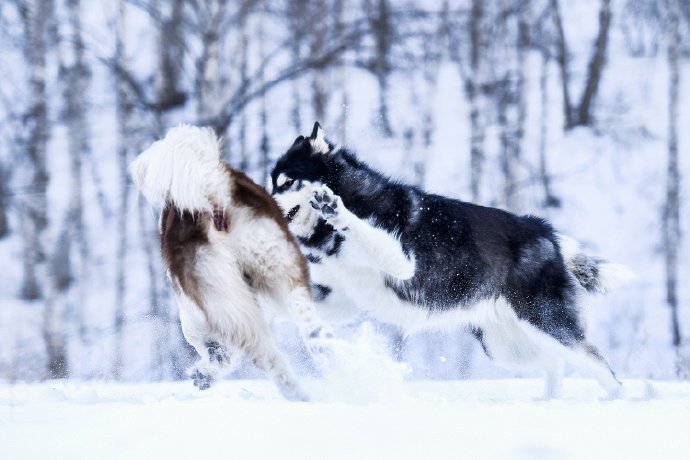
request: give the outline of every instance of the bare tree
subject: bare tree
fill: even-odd
[[[372,60],[367,66],[376,77],[379,93],[379,106],[378,121],[382,134],[386,137],[390,137],[394,134],[390,123],[389,104],[389,79],[392,71],[391,52],[393,46],[394,34],[393,15],[391,6],[388,0],[366,0],[366,6],[369,13],[371,31],[373,35],[375,48]]]
[[[336,63],[336,83],[335,85],[340,92],[340,99],[339,116],[336,124],[340,129],[339,138],[342,143],[347,143],[347,132],[349,101],[349,95],[347,83],[347,76],[348,72],[347,67],[344,61],[344,56],[341,55]],[[345,17],[347,13],[349,5],[349,0],[334,0],[334,33],[339,42],[343,37],[345,32]]]
[[[539,138],[539,178],[543,190],[544,198],[543,206],[548,207],[560,207],[560,200],[553,192],[547,158],[547,145],[549,114],[549,94],[548,90],[549,66],[550,59],[547,51],[541,52],[541,63],[539,84],[540,92],[540,115]]]
[[[48,224],[46,192],[49,178],[46,159],[46,152],[49,133],[47,110],[47,82],[46,45],[47,23],[51,9],[50,0],[28,0],[18,3],[23,26],[23,52],[29,75],[29,102],[25,117],[27,130],[24,153],[27,160],[27,182],[31,184],[31,190],[20,203],[21,208],[20,223],[24,242],[23,251],[23,281],[21,289],[21,298],[28,300],[37,300],[44,296],[43,290],[48,284],[47,255],[47,228]]]
[[[249,59],[249,42],[248,19],[246,14],[242,14],[239,19],[239,40],[238,44],[239,52],[239,72],[240,84],[243,88],[247,86]],[[247,143],[247,128],[248,118],[245,110],[243,110],[240,116],[240,122],[238,130],[238,137],[237,142],[239,150],[239,157],[238,168],[246,172],[249,167],[249,159]],[[299,107],[299,102],[295,104]]]
[[[112,374],[114,378],[119,379],[124,365],[124,351],[123,347],[124,337],[125,311],[126,267],[128,248],[128,238],[129,182],[127,170],[130,148],[132,141],[132,116],[134,108],[134,97],[131,84],[125,76],[126,62],[126,52],[124,40],[126,28],[126,13],[125,0],[119,0],[118,4],[115,40],[115,54],[113,58],[116,68],[120,70],[115,73],[115,84],[118,140],[117,157],[119,184],[119,207],[117,216],[116,231],[118,237],[116,259],[115,304],[114,329],[115,344]]]
[[[291,40],[290,45],[291,56],[294,62],[300,62],[303,58],[303,48],[309,25],[308,16],[308,8],[309,4],[308,0],[293,0],[288,3],[288,15],[290,27]],[[301,132],[301,119],[302,95],[300,89],[300,78],[293,78],[291,82],[292,99],[291,104],[291,122],[295,132]]]
[[[666,199],[663,211],[663,243],[665,259],[666,283],[666,299],[671,312],[671,323],[672,343],[679,354],[682,340],[678,311],[679,302],[678,295],[678,256],[680,245],[680,175],[678,157],[678,111],[680,68],[679,64],[680,44],[680,9],[678,0],[666,0],[668,11],[668,23],[667,27],[669,80],[668,119],[669,124],[668,139],[668,153]],[[680,355],[678,355],[679,361],[678,371],[680,375]]]
[[[565,126],[568,128],[574,125],[574,119],[572,105],[569,88],[570,78],[569,63],[569,59],[563,24],[562,17],[558,0],[551,0],[551,13],[556,35],[556,58],[559,66],[561,77],[561,82],[563,105],[563,109],[565,117]]]
[[[611,9],[610,0],[601,0],[601,5],[599,15],[599,26],[597,38],[594,46],[594,50],[588,68],[588,77],[580,102],[578,109],[576,123],[578,125],[587,126],[591,124],[592,120],[592,106],[599,89],[602,74],[605,63],[609,32],[611,21]]]
[[[468,92],[470,107],[470,178],[472,201],[481,203],[481,184],[485,159],[484,147],[485,137],[485,122],[482,112],[482,86],[485,82],[485,29],[484,25],[485,17],[485,6],[483,0],[472,0],[469,29],[470,51],[470,64],[468,88]]]
[[[326,18],[322,16],[330,9],[327,0],[312,0],[312,4],[309,9],[313,20],[311,21],[312,27],[310,49],[311,55],[321,55],[326,45],[327,31],[328,24]],[[315,118],[323,123],[327,124],[326,115],[329,94],[327,68],[324,65],[315,67],[312,72],[312,105]]]
[[[261,155],[260,160],[261,183],[266,184],[270,166],[270,143],[268,135],[268,115],[266,93],[262,92],[260,99],[260,115],[259,113],[261,133],[260,150]],[[258,37],[259,58],[262,63],[266,58],[266,44],[265,23],[266,9],[265,11],[265,3],[259,14]],[[259,82],[263,85],[265,81],[265,73],[263,67],[259,73]]]
[[[9,199],[9,190],[8,185],[10,176],[8,168],[0,161],[0,240],[9,234],[10,230],[8,217]]]
[[[187,93],[182,87],[183,66],[186,48],[184,28],[185,17],[184,10],[185,0],[172,0],[159,4],[159,0],[154,0],[152,9],[157,27],[157,48],[158,64],[154,83],[156,95],[153,107],[155,115],[157,135],[162,135],[166,124],[163,116],[169,111],[185,104],[187,100]],[[162,5],[168,5],[167,9]]]
[[[51,0],[27,0],[18,4],[23,26],[23,53],[29,72],[29,105],[26,115],[28,130],[25,152],[29,167],[28,178],[32,192],[25,196],[21,204],[21,221],[24,243],[24,280],[22,288],[22,298],[29,300],[43,299],[44,305],[43,326],[42,331],[46,348],[47,362],[47,377],[52,378],[63,378],[69,375],[68,361],[64,323],[64,305],[55,299],[54,281],[48,264],[50,252],[48,225],[48,204],[46,192],[49,178],[46,154],[49,134],[47,82],[47,58],[48,48],[47,39],[50,18],[54,15],[54,6]]]
[[[201,121],[210,120],[218,111],[219,99],[222,95],[220,65],[222,40],[228,5],[225,0],[192,0],[191,4],[195,14],[197,30],[201,37],[201,53],[197,60],[196,67],[197,118]],[[217,132],[222,135],[224,130]]]
[[[561,81],[563,94],[564,110],[567,130],[579,126],[590,126],[593,120],[593,104],[598,92],[606,60],[606,56],[611,19],[611,0],[601,0],[599,16],[599,28],[592,55],[589,63],[587,77],[582,95],[577,108],[573,107],[570,96],[569,83],[570,78],[568,50],[563,27],[563,23],[558,0],[551,0],[552,17],[556,31],[557,59],[561,72]]]
[[[434,127],[435,123],[434,114],[434,104],[438,83],[440,66],[443,59],[448,57],[449,30],[450,26],[449,19],[449,2],[445,0],[443,4],[438,19],[438,26],[434,33],[425,34],[423,39],[424,49],[421,59],[422,86],[420,106],[420,121],[418,129],[419,133],[418,137],[421,144],[417,150],[417,154],[412,160],[412,165],[415,184],[424,187],[426,175],[427,154],[433,143]]]
[[[91,73],[85,61],[85,47],[82,37],[81,12],[81,0],[66,0],[66,10],[70,31],[67,40],[59,37],[61,51],[59,52],[60,70],[63,82],[64,120],[67,127],[68,148],[69,152],[70,190],[68,208],[53,258],[53,274],[56,287],[60,292],[66,291],[74,281],[78,279],[79,289],[77,304],[72,309],[79,322],[79,329],[82,330],[81,305],[84,295],[83,285],[88,275],[87,265],[89,256],[88,240],[85,229],[83,210],[83,159],[90,154],[89,128],[86,97]]]
[[[493,86],[495,93],[501,146],[500,163],[503,180],[501,202],[505,208],[514,211],[519,211],[518,185],[520,178],[521,153],[527,113],[527,68],[526,61],[530,46],[530,20],[531,6],[529,1],[514,2],[502,1],[498,25],[495,29],[493,37],[515,43],[515,47],[505,47],[500,51],[494,67],[502,72]]]

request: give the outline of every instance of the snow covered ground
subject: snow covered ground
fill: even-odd
[[[688,458],[690,451],[690,383],[625,380],[625,394],[620,400],[601,400],[601,390],[590,380],[566,379],[562,400],[540,401],[541,380],[406,381],[387,385],[374,381],[376,388],[350,387],[348,392],[333,392],[333,383],[315,379],[303,382],[314,400],[308,403],[293,403],[283,400],[267,380],[226,380],[206,392],[199,392],[188,382],[161,384],[122,384],[67,381],[36,384],[0,384],[0,457],[5,459],[152,458],[297,458],[301,459],[458,458],[567,458]]]

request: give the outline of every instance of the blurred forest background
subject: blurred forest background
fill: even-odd
[[[634,284],[584,306],[592,336],[621,375],[663,378],[687,377],[690,358],[690,273],[688,244],[682,238],[690,226],[682,180],[690,174],[690,103],[690,0],[3,0],[0,4],[0,210],[0,378],[12,381],[54,378],[161,380],[180,378],[193,355],[181,337],[176,308],[160,265],[156,213],[139,197],[127,177],[126,164],[178,122],[212,126],[224,139],[225,159],[263,184],[273,163],[298,134],[306,134],[317,119],[333,141],[354,147],[363,159],[393,175],[449,196],[550,218],[561,231],[583,241],[587,250],[629,265],[639,275]],[[404,335],[380,324],[395,356],[409,363],[416,378],[468,378],[516,375],[491,365],[466,332]],[[274,325],[284,347],[300,362],[300,344],[291,325]],[[234,375],[251,375],[251,368]]]

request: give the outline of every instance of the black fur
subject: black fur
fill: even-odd
[[[454,308],[469,308],[478,301],[505,297],[519,318],[528,321],[563,344],[571,346],[585,339],[576,308],[577,282],[565,264],[554,229],[546,220],[530,216],[518,216],[499,209],[480,206],[425,192],[416,187],[394,181],[360,161],[352,152],[342,149],[326,154],[314,154],[308,139],[299,136],[290,149],[277,163],[272,173],[273,190],[280,193],[275,180],[281,172],[293,179],[324,183],[340,196],[345,206],[360,218],[373,220],[377,226],[399,236],[404,252],[413,253],[416,259],[416,276],[404,282],[389,280],[387,285],[399,298],[410,301],[432,313]],[[320,221],[312,235],[300,241],[306,248],[321,250],[321,258],[337,254],[342,236],[324,221]]]
[[[345,239],[344,235],[335,231],[335,229],[324,220],[319,220],[312,234],[308,237],[298,237],[299,241],[303,246],[309,250],[312,249],[323,252],[324,256],[332,256],[338,254],[339,251],[342,244]],[[320,259],[320,257],[313,254],[308,254],[312,258]]]
[[[484,334],[482,329],[478,327],[472,327],[471,326],[470,331],[480,344],[484,352],[487,357],[492,358],[492,357],[488,349],[484,340]]]
[[[313,284],[312,287],[313,296],[315,301],[320,302],[324,300],[331,294],[332,290],[330,287],[319,284]]]

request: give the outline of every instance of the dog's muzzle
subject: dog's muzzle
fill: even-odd
[[[299,210],[300,209],[300,205],[297,205],[291,209],[285,216],[286,221],[290,224]]]

